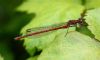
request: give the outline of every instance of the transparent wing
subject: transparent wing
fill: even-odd
[[[31,33],[43,31],[57,28],[64,26],[68,25],[67,24],[66,22],[63,23],[50,25],[50,26],[41,27],[31,28],[26,30],[26,33]],[[46,31],[48,32],[50,31]],[[43,33],[45,33],[44,31]]]
[[[37,36],[41,36],[48,35],[48,34],[53,32],[57,30],[53,30],[53,29],[58,28],[64,26],[68,25],[67,24],[67,22],[63,22],[65,23],[54,24],[49,26],[41,27],[31,28],[26,30],[26,36],[28,34],[37,33],[37,34],[33,34],[32,36],[36,37]],[[48,30],[50,30],[51,28],[51,31],[47,31]],[[44,31],[46,32],[43,32],[40,31]],[[42,33],[39,33],[37,32],[40,32]]]

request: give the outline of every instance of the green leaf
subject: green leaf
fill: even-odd
[[[85,6],[87,9],[98,8],[100,7],[100,0],[85,0]]]
[[[56,4],[55,3],[59,4],[57,5],[61,5],[61,3],[67,4],[71,3],[72,4],[81,4],[81,0],[28,0],[24,2],[18,9],[20,11],[27,11],[29,13],[34,13],[32,12],[36,13],[40,13],[39,14],[45,9],[47,9],[52,6]],[[49,5],[49,6],[48,7],[48,5]],[[66,5],[65,4],[65,6],[66,6]]]
[[[56,31],[44,33],[39,35],[32,36],[24,38],[24,44],[25,48],[28,52],[31,55],[35,55],[37,51],[38,51],[42,50],[41,54],[37,56],[33,57],[31,57],[27,60],[100,60],[100,56],[99,58],[100,52],[100,43],[95,40],[90,38],[91,37],[85,36],[87,35],[92,36],[92,34],[89,34],[90,32],[86,30],[86,35],[81,34],[77,32],[69,32],[66,36],[67,29],[61,29]],[[33,17],[31,22],[24,27],[21,31],[22,35],[28,34],[27,33],[27,29],[39,27],[43,27],[47,26],[64,22],[68,22],[68,21],[73,19],[77,19],[81,16],[80,15],[84,9],[85,8],[81,5],[81,0],[42,0],[44,1],[38,0],[28,0],[24,2],[17,10],[21,11],[25,11],[29,14],[34,13],[36,14],[35,18]],[[86,23],[89,25],[88,27],[91,32],[95,35],[95,38],[100,40],[100,32],[99,25],[100,27],[99,20],[99,15],[100,9],[96,9],[94,10],[89,10],[87,13],[86,19]],[[96,3],[95,4],[94,0],[86,0],[86,2],[85,6],[87,9],[99,7],[100,4],[98,3],[100,2]],[[75,28],[69,30],[74,31],[75,31]],[[85,28],[82,29],[85,30]],[[37,29],[36,29],[34,30],[39,30]],[[97,2],[97,0],[95,1]]]
[[[40,55],[33,57],[31,57],[27,60],[100,60],[99,54],[100,56],[100,43],[93,39],[89,37],[90,36],[92,36],[93,35],[88,33],[90,32],[86,30],[86,35],[81,34],[77,32],[69,32],[66,36],[67,29],[61,29],[56,31],[44,33],[39,35],[36,35],[24,38],[24,44],[25,48],[28,52],[31,55],[35,55],[37,51],[43,50],[42,51]],[[68,22],[68,21],[73,19],[77,19],[81,16],[80,15],[84,9],[85,8],[81,5],[79,0],[49,0],[51,1],[47,0],[42,1],[38,0],[28,0],[22,4],[17,10],[21,11],[25,11],[30,14],[33,13],[37,14],[36,15],[35,18],[33,17],[31,22],[24,27],[21,31],[22,35],[28,34],[27,33],[27,29],[28,29],[32,28],[34,30],[33,28],[40,27],[43,27],[47,26],[64,22]],[[94,34],[96,39],[100,39],[100,32],[99,25],[100,27],[99,20],[99,15],[100,13],[98,13],[100,9],[96,9],[94,10],[89,10],[87,13],[86,19],[86,23],[89,25],[88,27],[90,31]],[[92,3],[87,2],[90,0],[87,0],[85,5],[87,9],[98,7],[97,4],[92,1]],[[75,31],[75,28],[71,29],[69,30]],[[85,30],[85,28],[82,29]],[[34,29],[36,30],[38,30],[38,29]],[[89,36],[85,36],[88,35],[90,35]]]
[[[95,9],[87,11],[87,16],[85,17],[86,19],[86,23],[88,23],[88,29],[94,34],[96,39],[100,40],[100,18],[99,13],[100,15],[100,8],[96,8],[98,9]]]
[[[54,2],[56,3],[43,3],[44,6],[43,6],[40,4],[35,3],[35,4],[40,5],[41,5],[42,8],[40,10],[41,12],[38,11],[38,6],[37,9],[35,12],[36,12],[36,17],[34,19],[33,18],[31,22],[22,29],[21,33],[23,33],[23,35],[26,34],[26,30],[32,28],[38,27],[42,27],[51,25],[64,22],[67,22],[68,20],[77,19],[81,16],[80,15],[82,12],[84,8],[83,6],[75,4],[67,4],[63,2],[64,3],[60,2],[62,3],[58,2],[60,3],[56,2],[58,3]],[[35,37],[29,37],[25,38],[24,44],[27,51],[32,55],[35,53],[37,47],[39,50],[40,50],[45,48],[47,45],[51,43],[59,32],[65,31],[65,34],[67,32],[66,29],[65,30],[61,30],[54,32],[51,33],[46,35]],[[34,12],[34,7],[32,11],[32,9],[27,10],[29,12],[31,10],[31,12]],[[72,30],[76,30],[74,29],[76,28],[72,29]],[[32,3],[33,2],[29,3],[32,4]]]
[[[80,33],[73,31],[75,32],[69,32],[66,37],[63,35],[65,33],[63,31],[63,34],[62,33],[57,36],[57,38],[55,38],[54,42],[48,46],[48,47],[44,49],[40,55],[37,60],[100,60],[100,43],[97,41],[87,36]]]

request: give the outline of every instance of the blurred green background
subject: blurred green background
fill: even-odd
[[[25,50],[22,45],[22,42],[20,41],[15,41],[14,38],[15,37],[19,34],[21,28],[27,24],[31,19],[34,15],[35,17],[35,14],[27,14],[26,12],[22,12],[16,11],[16,9],[21,3],[22,5],[22,2],[26,1],[24,0],[25,1],[21,0],[0,0],[0,55],[3,56],[4,60],[25,60],[28,56],[27,52]]]

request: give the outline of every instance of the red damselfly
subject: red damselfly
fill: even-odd
[[[84,10],[83,13],[82,13],[80,18],[76,20],[69,20],[68,22],[57,24],[51,26],[45,27],[40,27],[40,29],[36,31],[34,31],[30,33],[23,36],[19,36],[15,38],[15,40],[19,40],[26,37],[31,36],[38,34],[39,34],[51,31],[62,29],[68,28],[74,26],[78,24],[80,25],[84,24],[84,18],[86,10]],[[26,30],[29,31],[31,31],[31,29]],[[56,25],[58,26],[55,26]],[[53,28],[53,26],[54,26],[54,27]],[[34,28],[33,27],[33,29],[34,29]],[[41,30],[41,28],[42,28],[42,29]],[[44,28],[44,29],[43,30],[43,28]]]

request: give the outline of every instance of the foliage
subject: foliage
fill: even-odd
[[[99,25],[100,19],[99,15],[100,13],[100,0],[9,0],[11,1],[5,0],[1,0],[0,3],[0,28],[1,26],[0,33],[0,55],[3,56],[3,59],[8,60],[47,60],[100,60],[100,46],[99,48],[100,42],[100,23]],[[34,29],[31,32],[34,30],[36,30],[40,29],[36,27],[42,27],[49,26],[55,24],[63,23],[64,22],[68,22],[69,20],[78,19],[81,15],[81,14],[84,10],[85,9],[87,10],[85,18],[86,25],[83,26],[78,28],[74,27],[70,27],[68,30],[68,32],[66,36],[67,29],[62,29],[55,31],[45,33],[38,35],[27,37],[25,38],[21,41],[14,41],[13,37],[19,33],[19,32],[23,35],[27,34],[27,29],[33,28],[31,29]],[[23,47],[21,44],[25,45],[24,46],[24,49]],[[1,56],[0,58],[2,59]],[[22,42],[23,40],[23,44]],[[28,51],[28,55],[27,53]],[[15,59],[14,58],[15,56]]]

